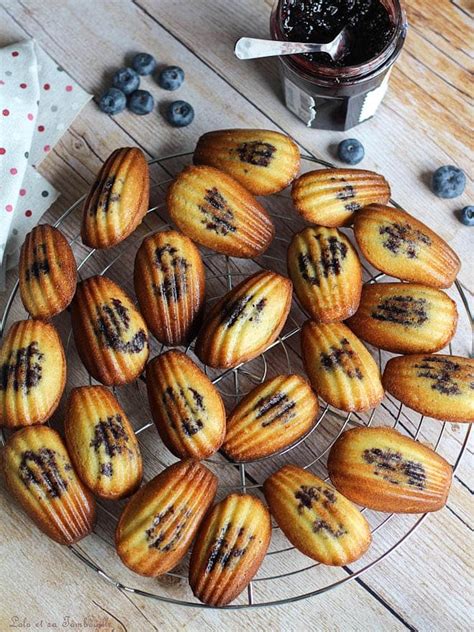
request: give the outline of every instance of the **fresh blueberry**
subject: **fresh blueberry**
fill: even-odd
[[[117,114],[124,110],[126,105],[126,95],[121,90],[114,88],[109,88],[100,98],[99,102],[99,106],[100,110],[108,114],[113,115]]]
[[[356,139],[346,139],[340,142],[338,146],[338,156],[341,161],[348,164],[354,165],[360,163],[364,157],[365,153],[364,147],[361,142]]]
[[[139,53],[133,58],[132,62],[132,66],[135,71],[140,75],[144,76],[153,73],[155,69],[157,64],[155,58],[151,55],[147,53]]]
[[[463,224],[467,226],[474,226],[474,206],[472,205],[468,205],[470,206],[467,206],[462,209],[460,217]]]
[[[466,182],[466,177],[464,172],[460,169],[452,165],[439,167],[433,174],[432,179],[432,190],[438,197],[448,199],[454,198],[462,194],[465,188]]]
[[[182,84],[184,80],[184,71],[180,67],[174,66],[169,66],[161,71],[158,78],[158,82],[160,87],[167,90],[173,91],[178,89]]]
[[[130,94],[139,88],[140,80],[139,76],[135,70],[131,68],[124,67],[120,69],[114,74],[112,82],[114,87],[123,91],[126,95]]]
[[[148,91],[142,90],[137,90],[131,94],[128,99],[128,108],[134,113],[138,115],[144,115],[149,113],[153,110],[154,106],[154,100],[152,95]]]
[[[188,103],[182,100],[178,100],[170,104],[167,111],[167,118],[170,124],[175,127],[184,127],[188,125],[193,121],[194,117],[194,110],[192,106]]]

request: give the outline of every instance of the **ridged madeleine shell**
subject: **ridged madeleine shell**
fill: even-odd
[[[393,358],[388,361],[383,374],[383,383],[386,390],[407,406],[420,413],[436,419],[455,422],[474,422],[474,359],[457,356],[436,354],[431,355],[418,354]]]
[[[85,487],[75,473],[69,459],[67,451],[58,433],[47,426],[36,426],[22,429],[10,436],[3,450],[2,457],[2,466],[7,486],[29,516],[44,533],[60,544],[70,545],[82,539],[92,531],[95,518],[95,502],[93,496]]]
[[[418,282],[432,287],[445,288],[450,287],[458,274],[461,265],[458,257],[445,241],[424,224],[402,210],[375,204],[365,208],[356,214],[354,225],[355,236],[362,253],[373,266],[387,274],[405,281]]]
[[[447,296],[446,292],[419,284],[409,283],[377,283],[364,285],[358,310],[346,323],[357,336],[379,348],[396,353],[410,354],[415,353],[429,353],[437,351],[447,345],[455,334],[458,314],[455,302]]]
[[[370,171],[355,169],[318,169],[304,174],[294,181],[292,188],[292,197],[295,208],[304,219],[310,223],[330,227],[346,226],[350,224],[361,208],[374,203],[386,204],[390,198],[390,186],[383,176]]]
[[[72,300],[76,288],[77,268],[74,256],[70,246],[61,232],[52,226],[46,224],[36,226],[32,231],[28,233],[21,248],[19,266],[19,282],[21,298],[25,308],[33,318],[48,320],[65,309]]]
[[[356,336],[343,323],[319,324],[307,320],[301,331],[301,343],[304,365],[313,388],[325,401],[335,407],[345,411],[365,411],[375,407],[383,399],[384,393],[377,364],[369,352]]]
[[[12,428],[43,423],[48,420],[57,408],[64,389],[66,378],[66,363],[62,342],[54,326],[39,320],[33,319],[15,322],[7,332],[0,350],[0,425]]]
[[[357,253],[348,238],[336,228],[317,227],[309,227],[294,235],[289,247],[287,257],[288,271],[300,303],[311,318],[319,322],[332,322],[344,320],[356,312],[359,303],[362,286],[362,269]]]
[[[231,494],[214,506],[202,523],[195,541],[190,561],[189,582],[194,594],[201,602],[214,606],[223,606],[234,600],[245,588],[259,569],[268,548],[271,536],[271,523],[269,511],[260,500],[248,494]]]
[[[66,441],[71,459],[80,478],[95,495],[108,499],[119,499],[129,495],[137,489],[142,479],[142,460],[137,440],[130,422],[113,394],[103,386],[84,386],[73,389],[70,393],[64,425]]]
[[[228,457],[235,461],[249,461],[273,454],[292,444],[305,435],[316,423],[319,407],[318,400],[306,380],[298,375],[279,375],[258,386],[245,396],[232,411],[227,421],[227,431],[222,450]]]
[[[158,431],[164,443],[175,456],[182,458],[191,457],[199,460],[210,456],[220,448],[225,436],[225,408],[220,394],[209,379],[188,356],[178,350],[171,350],[153,359],[147,366],[146,373],[147,389],[151,412]]]
[[[147,161],[143,153],[140,149],[132,147],[124,147],[116,150],[110,155],[102,167],[84,203],[81,235],[83,243],[93,248],[109,248],[119,243],[131,234],[140,223],[148,210],[149,202],[149,174]]]
[[[95,379],[106,385],[117,385],[132,382],[141,374],[149,355],[148,336],[144,320],[129,297],[115,282],[104,276],[95,276],[87,279],[79,284],[72,305],[71,321],[77,350],[86,368]]]
[[[238,182],[227,174],[212,167],[204,166],[189,166],[180,173],[168,189],[167,204],[170,216],[179,229],[194,241],[215,251],[226,255],[244,258],[251,258],[262,254],[269,246],[273,238],[275,230],[271,219],[264,207]]]
[[[291,306],[292,292],[292,284],[290,280],[272,271],[261,271],[245,279],[216,303],[206,316],[205,321],[196,341],[195,352],[204,363],[212,367],[223,368],[232,367],[256,357],[262,352],[277,338],[285,323]]]
[[[249,191],[255,195],[268,195],[281,191],[291,183],[298,173],[300,164],[300,152],[295,142],[286,135],[271,130],[251,129],[225,129],[205,133],[199,139],[194,154],[194,163],[208,165],[219,169],[229,174],[238,181]]]
[[[141,311],[150,330],[159,341],[169,346],[180,345],[189,342],[195,334],[199,324],[205,293],[205,270],[199,251],[189,238],[175,231],[162,231],[146,237],[143,241],[136,255],[134,271],[134,285]]]
[[[217,479],[206,467],[197,462],[188,460],[176,463],[167,468],[141,488],[130,500],[121,514],[115,533],[115,543],[117,552],[124,564],[134,572],[144,576],[155,577],[170,571],[182,560],[190,547],[200,523],[213,501],[217,487]]]
[[[366,519],[352,503],[330,485],[307,470],[287,464],[265,480],[264,493],[272,514],[289,541],[302,553],[323,564],[334,566],[344,566],[357,560],[367,551],[371,542],[370,528]]]
[[[348,430],[341,435],[331,449],[328,459],[328,470],[332,483],[345,496],[357,504],[379,511],[401,513],[421,513],[439,510],[445,505],[451,484],[452,469],[445,459],[429,448],[391,428],[383,428],[367,427]]]

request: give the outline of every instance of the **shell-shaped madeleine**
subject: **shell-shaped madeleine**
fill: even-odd
[[[268,347],[278,336],[284,325],[291,306],[292,292],[292,284],[290,280],[272,271],[261,271],[244,280],[229,292],[212,307],[197,338],[195,350],[199,358],[206,364],[213,367],[225,368],[232,367],[256,357]]]
[[[235,461],[249,461],[273,454],[292,444],[305,435],[315,424],[319,408],[318,399],[305,379],[298,375],[279,375],[258,386],[245,396],[231,413],[227,421],[227,431],[222,450],[228,457]]]
[[[328,470],[332,483],[345,496],[358,504],[378,511],[402,513],[421,513],[439,510],[445,505],[451,484],[452,469],[445,459],[429,448],[391,428],[366,427],[348,430],[341,435],[331,449],[328,459]]]
[[[205,270],[199,251],[189,238],[175,231],[162,231],[146,237],[143,241],[136,255],[134,273],[134,285],[141,311],[150,330],[159,341],[169,346],[185,344],[193,337],[198,327],[205,294]]]
[[[147,161],[142,151],[138,148],[124,147],[116,150],[110,155],[102,167],[84,203],[81,235],[83,243],[94,248],[109,248],[117,244],[130,235],[141,222],[147,211],[149,203],[149,174]]]
[[[371,542],[370,528],[366,519],[356,507],[333,487],[307,470],[287,464],[264,481],[264,493],[272,514],[288,540],[300,551],[315,560],[327,565],[336,566],[344,566],[357,560],[366,552]]]
[[[12,325],[4,339],[0,352],[0,426],[13,428],[43,423],[53,414],[58,405],[64,389],[66,377],[66,362],[61,340],[54,326],[39,320],[32,319],[17,322]]]
[[[379,348],[396,353],[430,353],[441,349],[450,342],[455,333],[458,315],[455,302],[443,291],[419,284],[418,283],[380,283],[364,285],[358,310],[346,323],[356,335]]]
[[[457,356],[436,354],[431,355],[415,354],[413,355],[396,357],[389,360],[385,368],[382,379],[385,389],[405,405],[422,414],[437,419],[455,422],[474,422],[474,359]]]
[[[142,461],[138,444],[131,425],[123,410],[112,393],[102,386],[86,386],[73,389],[69,397],[64,426],[67,446],[74,466],[81,479],[94,494],[100,497],[113,500],[127,496],[137,489],[142,479]]]
[[[303,307],[311,318],[319,322],[331,322],[344,320],[356,312],[359,303],[362,286],[362,269],[357,253],[348,238],[336,228],[316,227],[309,227],[294,235],[289,247],[287,257],[288,271],[298,298]]]
[[[390,198],[390,186],[383,176],[370,171],[355,169],[318,169],[304,174],[294,181],[292,188],[292,199],[298,213],[307,221],[311,223],[329,227],[335,227],[348,225],[353,222],[355,212],[368,205],[375,203],[386,204]]]
[[[365,411],[375,407],[383,399],[384,393],[377,364],[367,349],[353,333],[343,323],[318,324],[312,321],[306,321],[301,331],[301,343],[304,365],[313,388],[328,404],[345,411]]]
[[[204,166],[189,166],[178,175],[167,191],[167,204],[170,216],[181,231],[198,243],[220,253],[235,257],[248,258],[255,257],[263,253],[271,243],[275,230],[271,219],[264,207],[238,182],[227,174],[212,167]]]
[[[58,433],[47,426],[37,426],[22,429],[10,436],[3,450],[2,459],[2,466],[7,486],[26,512],[41,530],[58,543],[70,545],[83,538],[91,532],[95,518],[95,502],[93,496],[84,486],[74,471],[66,449]]]
[[[123,563],[135,573],[145,576],[156,577],[171,570],[182,560],[190,547],[200,523],[213,501],[217,487],[217,479],[206,467],[195,461],[188,460],[176,463],[166,469],[141,488],[130,500],[121,514],[116,530],[115,537],[116,550]]]
[[[208,165],[219,169],[227,173],[237,180],[249,191],[255,195],[268,195],[281,191],[289,185],[297,175],[300,164],[300,152],[295,142],[286,135],[271,130],[249,129],[225,129],[206,133],[199,138],[194,154],[194,163]]]
[[[220,447],[225,437],[225,408],[220,394],[209,379],[190,358],[180,351],[171,350],[153,359],[147,366],[146,373],[147,389],[151,412],[158,431],[164,443],[173,454],[181,458],[189,457],[200,460],[214,454]]]
[[[72,300],[76,288],[77,268],[74,256],[70,246],[61,232],[52,226],[46,224],[37,226],[27,234],[20,253],[19,272],[19,282],[21,298],[25,308],[33,318],[48,320],[65,309]]]
[[[194,594],[201,602],[214,606],[223,606],[234,600],[245,588],[259,569],[269,545],[271,536],[271,521],[269,512],[260,500],[248,494],[231,494],[214,506],[201,525],[192,552],[189,571],[189,582]]]
[[[137,378],[143,370],[149,354],[148,335],[144,321],[129,297],[115,282],[104,276],[93,276],[79,283],[72,305],[71,320],[77,350],[86,368],[95,379],[106,385],[117,385],[131,382]]]
[[[429,286],[441,288],[451,287],[458,273],[461,265],[458,257],[445,241],[424,224],[402,210],[375,204],[365,208],[356,214],[354,225],[355,236],[362,253],[373,266],[387,274],[402,280],[418,282]]]

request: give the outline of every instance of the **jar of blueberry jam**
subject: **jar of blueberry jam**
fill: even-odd
[[[336,37],[343,27],[347,26],[349,36],[348,47],[342,58],[335,62],[326,53],[318,53],[284,56],[279,58],[285,100],[287,107],[310,127],[342,131],[349,129],[368,119],[374,115],[386,92],[391,69],[401,50],[406,36],[407,25],[405,13],[399,0],[276,0],[271,17],[270,27],[272,39],[300,42],[327,43]]]

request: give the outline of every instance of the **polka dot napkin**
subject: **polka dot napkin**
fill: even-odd
[[[0,49],[0,290],[4,289],[6,271],[18,262],[19,249],[26,235],[58,196],[58,191],[35,169],[58,141],[91,96],[75,83],[32,39]]]

